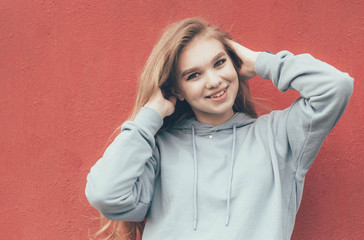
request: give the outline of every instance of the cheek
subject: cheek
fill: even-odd
[[[233,62],[228,62],[226,67],[224,69],[224,76],[229,79],[234,80],[236,80],[238,78],[238,74],[232,63]]]
[[[230,82],[230,84],[235,93],[236,94],[237,94],[239,86],[239,81],[238,74],[233,66],[231,66],[228,71],[227,70],[225,77],[226,75],[226,80],[227,78]]]
[[[201,97],[203,90],[203,88],[199,85],[202,85],[198,82],[190,82],[188,83],[187,83],[182,86],[181,87],[181,93],[182,93],[184,98],[189,102],[190,101],[192,101],[197,98]]]

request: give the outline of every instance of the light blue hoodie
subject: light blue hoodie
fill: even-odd
[[[105,216],[113,220],[138,221],[147,220],[142,239],[151,240],[178,239],[185,240],[223,239],[274,240],[290,239],[293,229],[296,215],[301,201],[305,176],[326,137],[342,115],[353,90],[353,79],[347,74],[339,71],[333,67],[306,54],[295,56],[285,50],[275,55],[262,52],[258,57],[255,68],[258,75],[263,78],[272,80],[274,85],[280,90],[295,89],[302,95],[287,109],[273,112],[254,119],[243,113],[236,113],[230,120],[216,127],[201,123],[194,119],[183,120],[167,130],[159,131],[163,123],[161,116],[150,108],[143,107],[134,121],[128,121],[123,124],[121,133],[108,148],[101,159],[92,168],[87,178],[86,195],[91,204]]]

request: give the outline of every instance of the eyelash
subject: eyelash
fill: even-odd
[[[218,67],[225,63],[226,59],[221,59],[215,63],[214,67]]]
[[[214,65],[215,68],[220,66],[224,64],[226,61],[226,59],[221,59],[217,61]],[[187,77],[187,80],[190,80],[199,76],[200,74],[196,72],[191,74]]]
[[[199,76],[199,72],[198,74],[197,72],[195,73],[190,74],[187,78],[187,80],[190,80]],[[198,76],[196,76],[197,74]]]

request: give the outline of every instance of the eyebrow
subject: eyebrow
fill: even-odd
[[[187,69],[182,72],[181,77],[182,78],[187,75],[198,70],[200,68],[198,67],[193,67],[188,69]],[[212,60],[211,62],[213,63],[223,56],[227,55],[226,54],[225,52],[219,52]]]

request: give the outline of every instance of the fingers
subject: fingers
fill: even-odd
[[[158,88],[153,94],[145,105],[146,106],[151,108],[157,111],[163,118],[170,115],[174,112],[175,106],[177,100],[175,96],[172,96],[167,99],[164,97],[160,88]]]
[[[252,58],[255,54],[256,52],[253,51],[236,42],[232,40],[228,40],[229,44],[236,53],[243,61]]]
[[[228,39],[228,42],[231,47],[235,50],[239,50],[240,47],[244,47],[242,45],[232,40]]]
[[[239,74],[241,78],[242,79],[247,80],[255,76],[256,75],[255,70],[255,64],[257,57],[259,54],[259,52],[256,52],[251,50],[232,40],[228,40],[228,42],[231,47],[242,61],[244,62],[239,70]]]
[[[236,54],[241,58],[243,57],[241,55],[240,57],[239,50],[239,45],[241,45],[232,40],[228,39],[228,43],[229,45]]]

